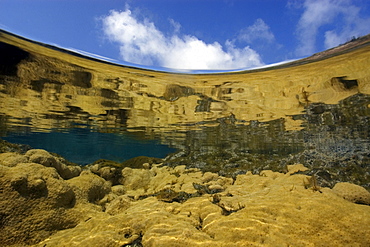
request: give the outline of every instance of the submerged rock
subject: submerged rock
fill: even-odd
[[[111,186],[107,181],[100,177],[88,171],[84,171],[77,177],[71,179],[67,181],[76,195],[77,203],[84,203],[88,202],[91,203],[95,203],[103,198],[107,194],[111,191]]]
[[[16,166],[19,163],[26,163],[28,162],[28,158],[21,154],[12,152],[9,152],[5,153],[0,153],[0,163],[3,165],[10,167]]]
[[[59,158],[54,156],[48,152],[44,150],[40,149],[31,149],[25,153],[25,157],[28,157],[29,161],[32,162],[38,163],[47,167],[54,167],[58,172],[61,177],[65,179],[69,179],[75,177],[79,175],[81,171],[81,169],[78,165],[73,166],[64,164]]]
[[[20,163],[13,167],[9,167],[0,165],[0,195],[1,199],[0,204],[1,225],[0,236],[0,245],[4,246],[19,243],[26,245],[36,243],[44,239],[59,230],[70,228],[76,226],[79,220],[78,212],[73,209],[75,202],[75,195],[72,189],[59,175],[54,168],[44,166],[34,163]]]
[[[69,179],[78,176],[82,170],[80,166],[74,164],[67,161],[63,158],[57,155],[54,155],[44,150],[40,149],[30,149],[23,155],[16,152],[12,152],[0,153],[0,165],[11,167],[15,166],[19,163],[36,163],[42,165],[46,167],[51,167],[55,168],[59,175],[64,179]]]
[[[31,149],[31,147],[27,145],[21,144],[16,144],[8,142],[4,140],[0,139],[0,153],[14,152],[18,153],[23,154],[27,151]]]
[[[361,246],[369,245],[370,216],[370,207],[348,202],[328,188],[321,188],[321,192],[305,188],[305,182],[310,176],[293,173],[305,168],[301,165],[295,168],[290,166],[291,173],[286,174],[270,171],[264,171],[257,175],[249,173],[237,176],[236,180],[230,183],[216,174],[208,173],[204,174],[195,169],[172,168],[155,166],[147,173],[146,191],[138,184],[133,187],[130,181],[128,193],[118,197],[106,205],[106,216],[99,215],[86,222],[79,224],[75,228],[59,232],[37,245],[63,246],[58,243],[70,246],[132,246],[134,242],[142,246],[281,246],[285,245],[298,246],[332,246],[333,242],[337,246],[344,246],[350,244]],[[181,189],[185,184],[190,183],[205,187],[212,181],[219,181],[218,184],[223,186],[224,191],[215,194],[201,193],[192,196]],[[141,182],[144,169],[131,169],[129,173],[133,180],[136,176]],[[150,195],[152,187],[162,190]],[[161,177],[161,184],[156,178]],[[178,176],[170,176],[179,172]],[[177,199],[183,194],[182,200]]]
[[[265,170],[256,175],[249,172],[237,175],[234,179],[221,176],[215,173],[203,172],[194,168],[188,169],[184,166],[170,167],[155,165],[141,169],[123,168],[118,180],[119,184],[112,186],[111,182],[104,179],[106,173],[93,174],[94,167],[88,167],[76,177],[66,180],[62,178],[55,167],[46,167],[45,163],[35,159],[31,159],[45,164],[21,163],[10,166],[0,165],[1,202],[0,207],[1,222],[0,235],[2,245],[43,246],[183,246],[344,246],[370,246],[370,206],[353,203],[343,198],[336,189],[324,188],[315,189],[305,185],[312,177],[299,173],[307,169],[301,164],[288,167],[289,172],[283,173]]]
[[[340,182],[342,183],[338,183],[333,187],[333,191],[340,196],[349,201],[356,203],[370,205],[370,192],[368,191],[364,188],[360,186],[346,182]]]
[[[10,152],[0,153],[0,164],[6,166],[11,167],[15,166],[19,163],[36,163],[42,165],[46,167],[51,167],[55,168],[59,175],[64,179],[69,179],[75,177],[79,175],[81,171],[81,167],[75,164],[71,163],[67,161],[63,158],[58,156],[59,155],[54,155],[44,150],[40,149],[29,149],[24,155],[17,152]]]
[[[143,166],[143,164],[149,164],[149,165],[161,163],[163,160],[159,158],[150,157],[144,156],[138,156],[125,161],[121,163],[121,166],[125,167],[138,168],[142,168]]]
[[[161,163],[162,159],[143,156],[139,156],[134,158],[133,158],[120,163],[113,161],[104,159],[100,159],[87,166],[93,173],[98,175],[108,181],[113,185],[117,185],[123,182],[121,181],[122,175],[124,177],[129,177],[122,174],[132,168],[144,168],[149,169],[152,165],[156,163]]]

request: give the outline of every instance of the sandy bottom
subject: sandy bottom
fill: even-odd
[[[157,164],[144,163],[142,169],[121,168],[99,163],[83,169],[67,164],[63,158],[54,156],[43,150],[29,150],[26,154],[12,153],[0,153],[0,195],[2,199],[0,203],[0,246],[150,246],[326,246],[370,246],[370,193],[362,187],[347,183],[339,183],[333,188],[322,188],[317,185],[314,178],[298,173],[307,169],[300,164],[287,167],[289,172],[284,174],[267,170],[255,175],[249,173],[238,175],[235,179],[223,177],[209,172],[204,173],[196,169],[187,169],[183,166],[171,168]]]

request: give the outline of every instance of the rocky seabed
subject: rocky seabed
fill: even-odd
[[[370,246],[370,193],[362,187],[344,182],[338,183],[332,188],[323,188],[316,185],[315,178],[299,173],[307,169],[301,163],[287,167],[288,173],[280,173],[268,170],[255,174],[249,172],[239,175],[234,179],[184,166],[179,166],[172,168],[158,164],[143,163],[141,168],[121,167],[100,162],[84,167],[76,166],[67,162],[63,158],[39,149],[30,149],[26,153],[8,152],[0,153],[0,246],[37,246],[41,247],[64,246],[97,246],[101,247],[130,246],[300,246]]]

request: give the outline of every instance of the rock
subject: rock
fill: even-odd
[[[197,169],[187,169],[182,166],[172,168],[164,166],[154,165],[150,168],[142,169],[123,168],[121,172],[120,185],[111,186],[112,183],[91,172],[91,169],[109,179],[110,166],[100,171],[105,166],[92,166],[76,177],[66,180],[62,178],[54,167],[48,167],[34,163],[20,163],[12,167],[0,165],[0,191],[2,200],[0,206],[1,223],[0,234],[0,241],[6,245],[18,244],[23,246],[29,244],[40,246],[107,246],[111,247],[130,246],[256,246],[346,246],[350,243],[355,246],[370,246],[370,207],[349,202],[337,195],[338,189],[321,188],[319,190],[306,189],[305,181],[310,177],[302,174],[281,173],[270,170],[263,171],[258,175],[254,175],[250,172],[237,175],[235,180],[212,173],[204,174]]]
[[[106,208],[105,212],[111,215],[115,215],[123,212],[128,208],[130,207],[133,201],[134,200],[124,195],[118,197],[112,201],[107,205],[106,204]]]
[[[172,168],[165,166],[162,167],[158,166],[154,166],[151,170],[155,175],[150,182],[150,190],[155,191],[159,191],[163,189],[169,188],[173,188],[177,190],[181,190],[181,187],[187,184],[191,184],[200,180],[199,178],[201,174],[198,170],[194,173],[192,169],[188,169],[181,172],[183,166]]]
[[[293,174],[301,171],[301,172],[309,170],[309,169],[302,164],[295,164],[293,165],[287,165],[288,174]]]
[[[116,194],[112,193],[109,193],[105,195],[102,199],[97,202],[96,203],[96,204],[101,206],[103,211],[105,211],[106,207],[106,205],[115,200],[118,196]]]
[[[108,181],[110,181],[114,180],[117,173],[116,172],[116,168],[112,167],[102,167],[99,171],[101,177]]]
[[[132,158],[121,163],[122,168],[123,167],[138,168],[143,168],[143,164],[148,163],[144,166],[147,167],[149,163],[149,165],[161,163],[163,160],[163,159],[151,157],[143,156],[138,156],[133,158]]]
[[[126,187],[122,185],[115,185],[117,186],[113,186],[111,187],[112,193],[113,193],[119,196],[120,196],[126,193]]]
[[[209,172],[205,172],[203,175],[202,180],[202,182],[206,183],[213,180],[217,180],[218,176],[217,174]]]
[[[217,193],[224,191],[224,189],[221,185],[217,184],[213,184],[212,186],[212,184],[208,186],[208,188],[211,192],[212,194]]]
[[[124,195],[117,198],[107,205],[108,216],[97,215],[71,229],[59,232],[42,242],[37,246],[81,246],[87,243],[91,246],[134,246],[133,242],[139,246],[236,246],[346,246],[350,243],[357,246],[369,246],[370,233],[369,229],[370,217],[363,217],[370,215],[370,207],[349,203],[332,193],[330,189],[317,192],[305,188],[302,181],[308,176],[300,175],[292,175],[267,172],[267,176],[254,175],[250,174],[238,176],[238,184],[229,185],[226,191],[219,194],[218,200],[210,199],[214,197],[207,194],[191,198],[181,203],[175,202],[170,203],[160,200],[156,197],[149,197],[136,201]]]
[[[65,179],[69,179],[78,176],[81,172],[82,170],[80,166],[76,165],[68,165],[64,170],[60,172],[61,177]]]
[[[0,153],[14,152],[17,153],[22,154],[26,152],[26,151],[31,149],[31,147],[27,145],[21,144],[16,144],[8,142],[4,140],[0,139]]]
[[[340,182],[335,185],[332,190],[338,195],[349,201],[360,204],[363,204],[370,205],[370,192],[368,191],[364,188],[358,185],[353,184],[346,182]]]
[[[151,164],[147,163],[145,163],[141,166],[145,169],[150,169],[151,168]]]
[[[75,201],[75,195],[71,188],[59,175],[54,168],[44,166],[34,163],[20,163],[13,167],[0,166],[0,195],[1,199],[0,204],[1,225],[0,230],[0,241],[1,245],[10,245],[18,243],[22,245],[29,244],[34,244],[46,238],[56,231],[69,228],[76,226],[79,220],[79,216],[73,209]]]
[[[27,151],[25,155],[28,158],[29,162],[37,163],[47,167],[54,167],[62,178],[67,179],[69,179],[75,177],[79,175],[82,169],[78,166],[68,166],[65,164],[61,162],[59,158],[52,155],[48,152],[44,150],[40,149],[32,149],[28,151]]]
[[[127,245],[136,242],[134,241],[140,242],[141,236],[140,229],[136,229],[130,226],[131,222],[127,222],[125,216],[119,215],[111,216],[105,213],[96,213],[94,216],[87,220],[82,222],[68,233],[61,231],[53,235],[54,236],[38,244],[37,247],[52,246],[60,246],[77,247],[81,246],[98,247],[112,247],[131,246]],[[143,245],[135,245],[139,247]],[[76,235],[69,235],[74,234]]]
[[[125,187],[128,190],[134,191],[135,190],[140,190],[144,191],[147,189],[150,182],[154,174],[149,170],[139,169],[134,169],[126,167],[122,171],[122,178],[121,182]]]
[[[120,183],[122,167],[121,166],[118,162],[116,162],[104,159],[100,159],[88,166],[86,167],[90,168],[90,171],[100,176],[111,183],[112,185],[116,185]]]
[[[48,152],[46,150],[38,149],[33,149],[26,152],[25,156],[28,157],[30,162],[37,163],[47,167],[55,167],[59,165],[58,163],[59,163],[57,159]]]
[[[98,176],[90,172],[84,171],[77,177],[75,177],[66,181],[69,184],[76,195],[76,199],[78,203],[95,203],[102,199],[103,197],[111,191],[111,186],[109,182]]]
[[[114,185],[118,184],[121,177],[121,170],[117,168],[113,167],[106,166],[100,168],[97,173],[100,176],[104,179],[111,182],[112,185]]]
[[[15,166],[19,163],[24,163],[28,162],[28,158],[23,155],[22,155],[18,153],[9,152],[7,153],[0,153],[0,164],[3,165],[11,167]]]

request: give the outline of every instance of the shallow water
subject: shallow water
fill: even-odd
[[[7,132],[3,139],[13,143],[19,143],[28,145],[34,148],[46,149],[50,152],[54,152],[67,158],[69,161],[83,165],[89,164],[99,159],[106,159],[121,162],[135,157],[144,155],[151,157],[163,158],[168,154],[176,150],[161,144],[156,140],[146,140],[126,132],[120,134],[116,133],[106,133],[93,131],[87,128],[79,128],[73,128],[62,130],[48,130],[48,132],[39,132],[35,131],[25,132]]]
[[[286,164],[302,163],[311,168],[311,172],[317,174],[321,183],[329,185],[339,180],[348,180],[370,188],[370,131],[369,127],[370,109],[370,47],[367,39],[357,46],[346,51],[340,51],[321,59],[305,60],[270,68],[253,71],[213,74],[182,74],[145,70],[106,63],[19,38],[0,31],[0,134],[2,138],[11,142],[26,144],[60,154],[72,162],[87,164],[101,158],[119,161],[142,155],[164,158],[167,165],[181,164],[232,176],[250,170],[257,172],[263,169],[284,171]]]

